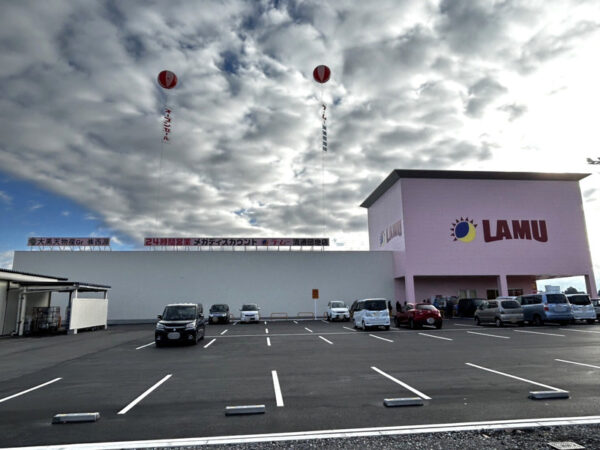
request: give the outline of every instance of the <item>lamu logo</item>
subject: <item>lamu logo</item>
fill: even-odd
[[[548,242],[548,237],[547,225],[545,220],[508,220],[504,219],[493,221],[485,219],[482,222],[483,238],[486,243],[504,240],[534,240],[540,242]],[[471,242],[476,238],[477,234],[476,228],[477,226],[472,219],[462,217],[451,224],[451,235],[454,241]]]

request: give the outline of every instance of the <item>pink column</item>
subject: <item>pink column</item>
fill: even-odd
[[[405,275],[405,281],[406,301],[409,303],[415,303],[415,296],[414,277],[411,275]]]
[[[593,274],[589,274],[584,276],[585,280],[587,293],[590,295],[590,298],[596,298],[598,297],[597,293],[598,293]]]
[[[508,296],[508,292],[507,277],[506,275],[500,275],[498,276],[499,296]]]

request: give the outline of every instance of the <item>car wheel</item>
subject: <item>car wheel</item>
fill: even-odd
[[[198,339],[197,335],[195,335],[193,340],[192,341],[192,345],[197,345],[198,341]]]
[[[163,345],[163,343],[159,341],[155,341],[155,347],[162,347]]]
[[[388,326],[387,324],[384,328],[386,329],[384,330],[389,330],[390,328],[389,324]]]
[[[497,328],[503,327],[504,324],[503,323],[501,319],[500,318],[496,318],[495,323],[496,327],[499,327]]]
[[[591,325],[592,324],[594,324],[595,320],[593,319],[589,319],[588,318],[587,323]]]
[[[479,317],[476,316],[474,320],[476,325],[479,326],[481,325],[481,321],[480,321]]]
[[[521,327],[522,327],[526,324],[522,321],[520,322],[518,322],[518,326]]]
[[[443,324],[443,322],[441,321],[439,322],[435,325],[436,327],[436,329],[441,329]]]
[[[366,331],[367,329],[366,325],[365,324],[364,319],[362,322],[362,326],[361,326],[363,331]]]
[[[543,325],[543,321],[539,315],[535,315],[532,322],[534,326],[541,326]]]
[[[415,324],[412,318],[410,319],[409,320],[409,328],[411,329],[415,329]]]

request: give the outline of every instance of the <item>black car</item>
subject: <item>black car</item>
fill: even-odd
[[[172,343],[186,343],[197,344],[197,341],[203,339],[205,334],[205,321],[203,313],[203,307],[201,304],[187,303],[179,303],[175,304],[170,304],[165,307],[163,314],[158,316],[159,321],[157,322],[155,332],[155,346],[159,347],[165,344]]]
[[[209,323],[220,323],[218,322],[229,323],[230,321],[230,310],[228,304],[215,304],[210,307],[209,312]]]
[[[474,317],[474,314],[478,307],[486,300],[481,298],[459,298],[457,306],[457,315],[460,317]]]

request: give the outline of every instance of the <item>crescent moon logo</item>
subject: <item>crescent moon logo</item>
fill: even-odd
[[[462,217],[451,224],[451,236],[454,241],[471,242],[475,239],[476,235],[476,230],[477,224],[475,224],[473,220],[469,220],[469,217],[463,218]]]

